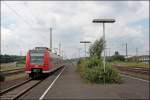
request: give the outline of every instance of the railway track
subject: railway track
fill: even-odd
[[[25,71],[24,68],[19,68],[17,69],[8,70],[4,71],[0,71],[0,75],[4,76],[8,76],[20,73],[23,73]]]
[[[1,100],[15,100],[16,99],[31,89],[37,85],[44,80],[34,80],[30,79],[26,81],[24,81],[24,82],[17,85],[11,87],[1,92],[0,91],[0,96]]]
[[[0,71],[3,72],[9,72],[19,70],[24,70],[24,68],[14,68],[16,69],[6,70]]]
[[[47,79],[48,77],[42,79],[41,80],[29,79],[19,84],[13,86],[0,92],[0,100],[15,100],[19,98],[20,97],[33,88],[39,84],[43,81]],[[54,71],[55,72],[60,69],[62,69],[62,67]],[[53,71],[52,74],[54,74]]]
[[[149,75],[150,68],[149,70],[149,68],[137,67],[130,67],[118,65],[112,65],[115,67],[119,70],[122,71],[131,72],[138,73],[142,74]]]

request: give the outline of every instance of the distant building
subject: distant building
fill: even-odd
[[[126,60],[133,61],[139,61],[143,62],[146,61],[150,61],[150,55],[141,55],[139,56],[132,56],[126,57],[125,56]]]

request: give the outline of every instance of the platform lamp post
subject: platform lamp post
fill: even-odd
[[[115,21],[115,19],[93,19],[93,23],[102,23],[103,25],[103,36],[104,42],[105,40],[105,23],[114,23]],[[104,73],[105,71],[105,48],[104,51],[104,57],[103,61],[104,67]],[[107,42],[105,42],[105,43],[106,43]]]
[[[52,28],[50,26],[50,49],[52,53]]]
[[[63,50],[61,50],[61,55],[59,55],[63,57],[61,58],[64,58],[64,55],[65,51]]]
[[[92,43],[89,41],[80,41],[80,43],[84,43],[85,53],[85,59],[86,57],[86,44],[88,43]]]

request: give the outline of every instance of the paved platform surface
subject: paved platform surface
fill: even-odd
[[[76,68],[71,65],[68,65],[62,74],[51,89],[47,94],[45,97],[45,99],[56,99],[61,98],[68,99],[72,98],[73,99],[98,99],[96,98],[103,99],[140,99],[148,99],[149,97],[149,84],[146,82],[140,81],[138,80],[125,77],[123,77],[124,81],[124,83],[119,85],[117,84],[108,84],[104,85],[96,84],[89,84],[91,83],[86,84],[80,77],[78,73],[76,72]]]
[[[82,80],[77,72],[76,73],[76,68],[70,64],[65,66],[67,67],[66,68],[57,80],[52,87],[45,96],[44,99],[69,99],[67,100],[76,99],[117,99],[149,99],[149,83],[134,79],[126,77],[123,77],[124,83],[122,84],[105,84],[107,85],[99,84],[94,84],[86,83]],[[38,85],[40,86],[36,87],[20,99],[39,99],[40,97],[52,82],[52,81],[55,77],[55,75],[53,75],[53,76],[49,78],[44,82]]]

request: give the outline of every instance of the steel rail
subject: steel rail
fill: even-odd
[[[0,75],[5,76],[3,77],[13,75],[21,73],[24,73],[26,71],[22,70],[16,70],[18,71],[11,72],[5,73],[7,72],[3,73],[0,73]]]
[[[36,82],[35,80],[30,79],[19,84],[11,87],[5,90],[0,93],[0,98],[3,99],[4,98],[5,99],[8,99],[15,100],[24,94],[31,89],[39,84],[44,80],[47,78],[40,80],[39,80]],[[7,97],[7,92],[9,96],[9,91],[11,93],[13,91],[14,91],[18,89],[19,90],[21,86],[22,87],[28,85],[29,83],[29,87],[25,87],[25,89],[21,91],[18,91],[19,92],[13,95],[10,96],[12,97]],[[6,94],[6,98],[5,98],[5,93]],[[33,84],[32,83],[33,80]],[[2,95],[3,96],[4,96],[3,98]],[[35,81],[35,84],[34,82]]]
[[[149,75],[149,69],[148,68],[136,67],[131,68],[133,67],[126,67],[113,65],[114,67],[121,71],[125,71],[132,72],[139,73],[147,75]]]
[[[16,100],[17,99],[30,90],[34,87],[41,83],[43,81],[47,79],[49,77],[46,78],[41,80],[30,87],[29,88],[22,91],[14,97],[13,96],[12,100]],[[63,68],[65,66],[62,66],[57,69],[52,72],[55,72],[60,69]],[[64,69],[62,69],[62,70],[63,70]],[[61,72],[60,71],[60,73],[61,73]]]
[[[13,86],[2,91],[2,92],[0,92],[0,98],[3,99],[2,95],[3,96],[8,93],[9,96],[9,92],[12,92],[13,90],[15,90],[15,89],[19,89],[19,87],[24,86],[24,85],[28,85],[29,84],[29,87],[26,87],[27,88],[21,91],[19,91],[19,93],[17,93],[11,96],[12,98],[10,98],[8,97],[8,99],[15,100],[22,96],[24,94],[33,88],[33,87],[37,86],[39,84],[43,81],[48,78],[48,77],[41,80],[40,80],[36,82],[35,80],[33,80],[33,85],[30,86],[30,81],[32,85],[32,79],[27,80],[19,84]],[[57,69],[54,72],[60,69],[64,66],[60,67]],[[4,99],[6,99],[5,97]],[[34,81],[35,81],[35,84]],[[6,96],[7,97],[7,95]],[[2,98],[1,97],[2,97]]]
[[[14,100],[18,99],[20,97],[28,91],[32,89],[34,87],[41,83],[41,82],[45,80],[46,79],[43,79],[39,81],[30,87],[22,91],[18,94],[16,95],[12,98],[10,99]]]
[[[0,96],[16,88],[32,80],[33,79],[29,79],[27,80],[26,80],[20,83],[15,85],[3,90],[3,91],[0,92]]]
[[[1,70],[0,72],[4,73],[2,72],[8,72],[18,70],[24,70],[26,68],[14,68],[16,69],[6,70]]]

